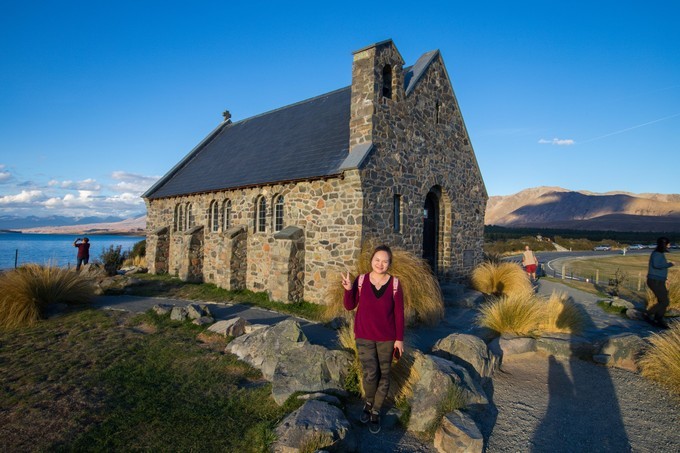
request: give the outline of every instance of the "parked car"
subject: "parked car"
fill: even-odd
[[[641,250],[645,249],[645,246],[641,244],[633,244],[628,247],[629,250]]]
[[[611,250],[611,246],[606,244],[604,244],[596,246],[592,249],[595,251],[609,251]]]

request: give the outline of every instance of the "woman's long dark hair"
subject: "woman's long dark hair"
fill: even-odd
[[[667,250],[666,251],[667,246],[670,242],[670,240],[666,237],[659,237],[657,240],[657,246],[655,250],[656,251],[661,253],[665,253]]]

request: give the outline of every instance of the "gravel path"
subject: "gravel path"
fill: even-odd
[[[680,400],[671,396],[667,391],[634,373],[618,369],[608,368],[576,359],[563,360],[531,353],[506,359],[500,372],[493,379],[493,400],[498,412],[487,446],[487,452],[529,451],[538,452],[626,452],[677,452],[680,448]]]

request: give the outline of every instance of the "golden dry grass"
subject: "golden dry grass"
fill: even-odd
[[[670,304],[668,308],[680,309],[680,270],[670,269],[668,275],[668,288]],[[647,307],[650,308],[657,303],[656,297],[651,290],[647,286],[646,290],[647,302]]]
[[[520,295],[533,292],[532,285],[527,274],[519,264],[508,262],[495,263],[489,262],[485,262],[474,268],[471,278],[473,288],[485,294],[499,296],[504,295],[508,296],[513,295]]]
[[[639,362],[641,369],[641,374],[646,377],[656,381],[667,387],[676,394],[680,395],[680,322],[675,322],[668,330],[659,334],[653,334],[648,338],[651,344]]]
[[[547,300],[540,301],[542,314],[539,319],[538,332],[553,332],[579,334],[582,333],[586,326],[588,318],[581,307],[575,303],[573,299],[565,292],[558,292],[554,291]]]
[[[539,322],[540,312],[534,299],[534,295],[527,292],[522,293],[515,293],[496,298],[484,304],[480,309],[480,314],[478,320],[478,324],[494,331],[500,334],[509,333],[520,336],[535,335]]]
[[[136,267],[145,268],[147,267],[147,263],[146,258],[145,256],[133,256],[135,257],[127,258],[123,263],[123,267],[135,266]]]
[[[495,298],[483,305],[480,309],[478,324],[500,334],[508,333],[520,336],[539,336],[543,333],[551,333],[560,332],[565,333],[580,334],[586,326],[587,316],[579,306],[565,293],[553,293],[548,299],[531,293],[521,292]]]
[[[444,314],[444,306],[441,291],[437,280],[426,261],[409,252],[393,248],[393,261],[388,272],[399,279],[404,295],[405,324],[409,326],[419,322],[428,325],[434,325],[442,319]],[[329,302],[326,306],[325,319],[329,320],[338,317],[343,317],[348,320],[353,317],[353,312],[347,312],[343,305],[344,290],[341,284],[341,275],[336,275],[327,296]],[[374,248],[370,243],[363,247],[358,261],[350,276],[353,281],[358,275],[367,273],[371,271],[370,261]]]
[[[34,325],[43,314],[47,306],[54,303],[80,304],[88,302],[93,295],[93,288],[91,284],[77,273],[64,268],[53,266],[45,266],[30,264],[0,275],[0,328],[13,328]]]

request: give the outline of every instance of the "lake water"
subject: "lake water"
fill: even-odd
[[[76,262],[77,249],[73,246],[73,242],[79,236],[58,234],[32,234],[0,233],[0,269],[9,269],[15,267],[15,255],[18,249],[18,265],[30,263],[45,264],[53,264],[64,267],[69,266],[75,266]],[[146,238],[142,236],[95,235],[89,235],[90,245],[90,262],[98,260],[104,248],[121,245],[123,251],[131,250],[134,244]]]

